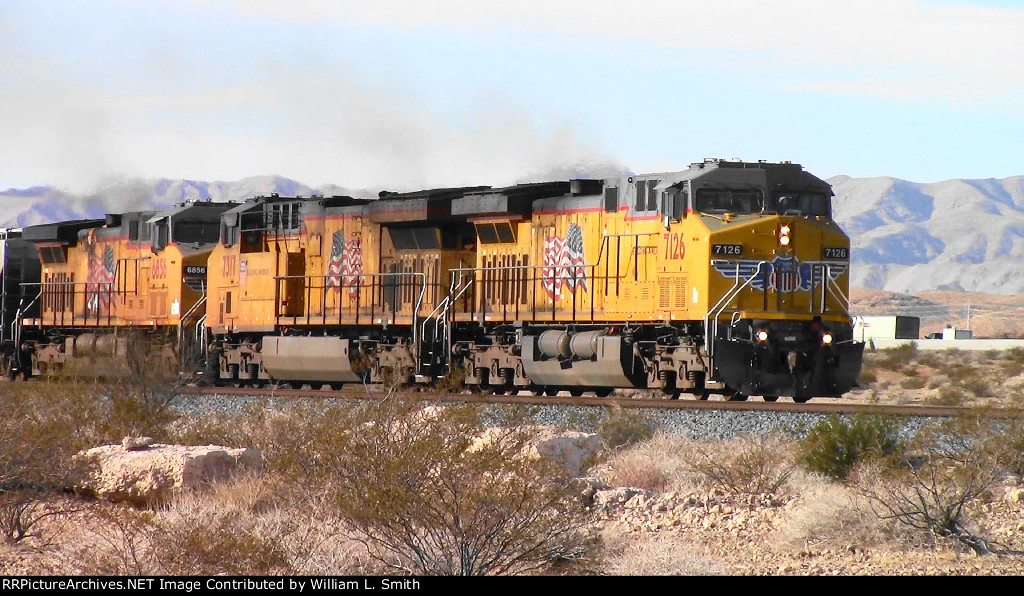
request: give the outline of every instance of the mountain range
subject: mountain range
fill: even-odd
[[[851,286],[904,293],[937,290],[1014,294],[1024,293],[1024,212],[1024,176],[996,179],[954,179],[933,183],[916,183],[890,177],[858,178],[839,176],[828,179],[836,195],[833,200],[834,218],[851,237]]]
[[[1024,176],[996,179],[954,179],[933,183],[917,183],[890,177],[859,178],[836,176],[828,179],[836,195],[833,200],[834,218],[852,238],[851,286],[905,293],[933,290],[978,292],[1024,295]],[[102,217],[106,213],[167,207],[187,200],[242,201],[253,196],[274,193],[284,196],[345,195],[370,198],[377,196],[377,189],[354,189],[331,185],[312,187],[281,176],[257,176],[231,182],[181,180],[133,181],[113,183],[90,193],[75,194],[44,186],[0,191],[0,227],[14,227],[74,219]],[[562,179],[587,173],[574,169],[530,177],[538,179]],[[602,170],[596,177],[611,174]]]

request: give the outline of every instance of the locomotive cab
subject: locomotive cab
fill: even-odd
[[[711,359],[714,377],[724,383],[724,391],[735,400],[757,393],[772,401],[782,394],[803,402],[813,396],[839,396],[855,386],[862,359],[863,343],[854,342],[848,304],[849,240],[831,218],[831,188],[794,164],[758,164],[755,170],[764,182],[757,187],[693,181],[693,212],[707,229],[709,254],[708,309],[705,318],[705,349]],[[722,163],[717,168],[727,171],[734,164]]]

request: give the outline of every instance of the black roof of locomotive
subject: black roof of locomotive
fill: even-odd
[[[453,215],[452,206],[453,201],[469,193],[491,188],[487,186],[473,186],[422,190],[405,193],[394,193],[383,190],[380,194],[380,199],[368,204],[369,221],[380,223],[427,222],[450,219]]]
[[[42,224],[23,227],[22,238],[35,242],[50,242],[75,243],[79,231],[94,228],[100,228],[106,223],[106,219],[89,219],[85,220],[76,220],[47,224]]]
[[[471,193],[452,202],[452,215],[484,216],[489,215],[501,216],[506,215],[530,215],[536,201],[545,199],[598,194],[602,192],[604,182],[599,179],[576,179],[572,180],[520,184],[506,187],[489,189]]]
[[[665,189],[688,180],[701,187],[714,188],[719,185],[724,186],[747,183],[772,189],[782,188],[789,191],[812,190],[826,192],[830,195],[834,194],[828,183],[804,170],[801,165],[789,162],[770,163],[765,161],[750,162],[707,159],[705,161],[691,164],[687,170],[662,174],[644,174],[636,177],[646,179],[660,179],[657,189]]]

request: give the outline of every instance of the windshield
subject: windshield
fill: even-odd
[[[722,213],[745,214],[758,213],[763,210],[763,196],[760,190],[754,189],[723,189],[701,188],[696,193],[695,209],[699,212],[712,213]]]
[[[775,193],[773,197],[774,210],[781,214],[791,214],[805,216],[817,216],[830,217],[830,210],[829,197],[822,193],[798,192],[790,192],[784,191]]]

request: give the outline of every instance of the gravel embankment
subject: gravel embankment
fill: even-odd
[[[802,437],[810,428],[827,417],[823,414],[781,412],[690,410],[649,410],[643,414],[651,421],[655,429],[668,434],[704,440],[727,439],[742,435],[763,435],[776,431],[795,438]],[[608,410],[582,406],[536,406],[492,405],[485,406],[486,418],[498,421],[509,417],[509,411],[518,409],[538,424],[551,425],[593,433],[608,414]],[[286,409],[292,404],[303,403],[303,400],[279,400],[272,398],[208,395],[189,395],[176,397],[172,405],[186,415],[197,416],[215,413],[226,414],[241,414],[255,407],[262,407]],[[900,433],[912,435],[927,421],[925,417],[916,417],[903,420]],[[349,400],[337,400],[318,398],[314,401],[327,407],[333,403],[354,403]]]

